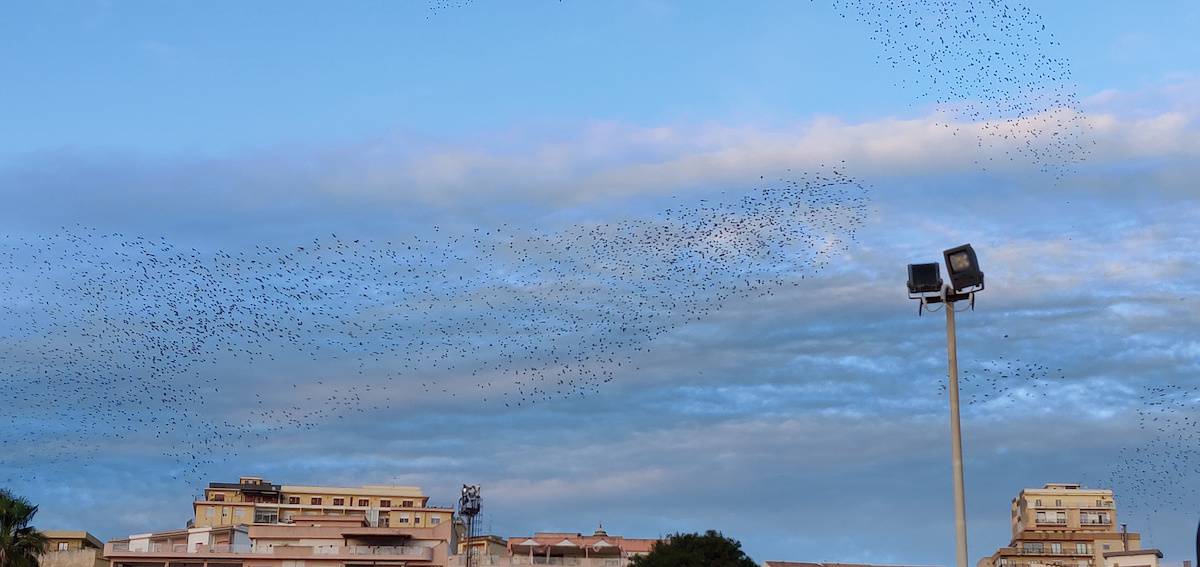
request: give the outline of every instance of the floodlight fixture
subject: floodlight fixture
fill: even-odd
[[[940,274],[940,265],[936,262],[932,263],[912,264],[908,264],[908,279],[907,286],[910,294],[934,293],[938,293],[942,290],[943,284]]]
[[[970,244],[966,244],[943,251],[951,288],[958,292],[983,290],[984,285],[984,273],[980,270],[977,255]]]

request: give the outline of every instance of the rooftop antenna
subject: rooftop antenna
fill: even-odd
[[[466,552],[465,567],[471,567],[471,561],[474,550],[472,545],[472,541],[475,535],[475,518],[480,512],[480,485],[468,485],[464,484],[461,490],[459,502],[459,514],[466,518]]]

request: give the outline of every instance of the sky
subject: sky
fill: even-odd
[[[927,81],[961,60],[893,67],[885,38],[855,14],[880,12],[878,2],[551,1],[438,3],[55,2],[13,6],[0,24],[0,129],[0,263],[6,270],[3,383],[23,401],[0,410],[5,485],[39,504],[39,527],[87,530],[106,538],[183,526],[203,483],[256,474],[284,484],[416,484],[447,505],[465,481],[482,484],[486,531],[503,536],[596,528],[635,538],[714,528],[740,540],[754,559],[950,565],[954,551],[942,314],[921,315],[904,293],[904,264],[938,260],[943,249],[970,241],[978,252],[989,286],[958,319],[968,516],[972,562],[1009,542],[1008,502],[1023,487],[1068,481],[1117,490],[1118,518],[1175,564],[1188,557],[1200,501],[1196,427],[1200,361],[1200,192],[1196,187],[1200,149],[1199,6],[1191,2],[1006,2],[1039,18],[1024,49],[1071,73],[1030,79],[1072,93],[1065,114],[1039,114],[1023,127],[966,111],[1013,95],[996,76],[978,75],[964,87]],[[242,264],[221,254],[344,242],[369,267],[391,261],[391,242],[419,241],[412,264],[429,269],[434,252],[466,256],[466,285],[449,285],[441,275],[386,284],[360,271],[336,281],[437,298],[407,331],[434,333],[466,354],[453,372],[426,360],[437,348],[396,345],[390,335],[367,335],[369,346],[388,351],[380,367],[328,355],[333,338],[302,334],[258,348],[231,337],[249,356],[222,355],[165,377],[134,374],[126,381],[149,392],[157,379],[204,403],[183,408],[150,395],[137,407],[108,408],[96,376],[136,365],[128,350],[87,352],[47,363],[70,316],[157,307],[156,289],[173,298],[187,286],[141,276],[131,263],[90,264],[140,236],[199,252],[232,288]],[[502,338],[485,346],[464,305],[494,297],[474,288],[545,265],[551,286],[505,300],[524,323],[544,304],[565,320],[588,320],[584,341],[607,336],[611,321],[581,312],[581,295],[637,310],[563,242],[588,226],[677,226],[705,216],[705,203],[805,178],[812,173],[853,181],[853,223],[814,226],[827,247],[796,247],[787,260],[828,259],[819,268],[767,266],[770,293],[720,294],[691,280],[651,280],[660,306],[699,289],[702,310],[670,314],[661,332],[614,346],[619,365],[580,394],[503,405],[517,385],[497,371],[485,402],[464,369],[503,369],[504,348],[547,341],[544,329],[496,319]],[[169,435],[146,426],[126,435],[90,434],[75,426],[98,415],[164,416],[179,411]],[[325,311],[287,320],[298,325],[337,315],[379,324],[402,316],[335,293]],[[547,235],[548,249],[527,246],[518,260],[477,252],[464,243],[508,243],[487,233],[500,228],[519,235]],[[1081,162],[1047,173],[1041,165],[1063,154],[1053,130],[1087,150]],[[85,294],[94,280],[149,294],[142,300]],[[270,411],[302,406],[307,417],[262,428]],[[997,68],[1029,78],[1042,68],[998,55]],[[280,306],[255,304],[262,320],[283,320]],[[290,267],[313,270],[324,257],[307,256]],[[643,251],[656,267],[668,244]],[[673,240],[668,251],[699,248]],[[180,461],[203,450],[204,463]],[[1052,148],[1034,159],[1025,148]]]

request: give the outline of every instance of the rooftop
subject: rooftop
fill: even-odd
[[[103,546],[102,542],[98,538],[86,531],[78,530],[42,530],[42,532],[48,539],[61,540],[82,540],[98,548]]]
[[[1084,488],[1081,484],[1075,483],[1047,483],[1041,488],[1024,488],[1021,492],[1069,492],[1092,493],[1101,493],[1110,494],[1113,492],[1109,489]]]
[[[827,563],[801,562],[779,561],[765,561],[766,567],[926,567],[924,566],[894,565],[863,564],[845,563]]]
[[[372,495],[424,497],[421,487],[411,486],[387,485],[365,485],[354,487],[345,487],[310,485],[282,485],[282,492],[297,492],[331,494],[364,495],[368,493]]]

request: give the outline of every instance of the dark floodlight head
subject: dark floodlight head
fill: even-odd
[[[952,288],[957,291],[962,291],[969,288],[977,287],[982,288],[984,281],[984,274],[980,269],[976,255],[971,245],[965,244],[944,251],[944,257]]]
[[[912,264],[908,264],[908,279],[907,286],[910,294],[931,293],[937,293],[941,291],[943,284],[940,274],[940,265],[934,261],[934,263]]]

